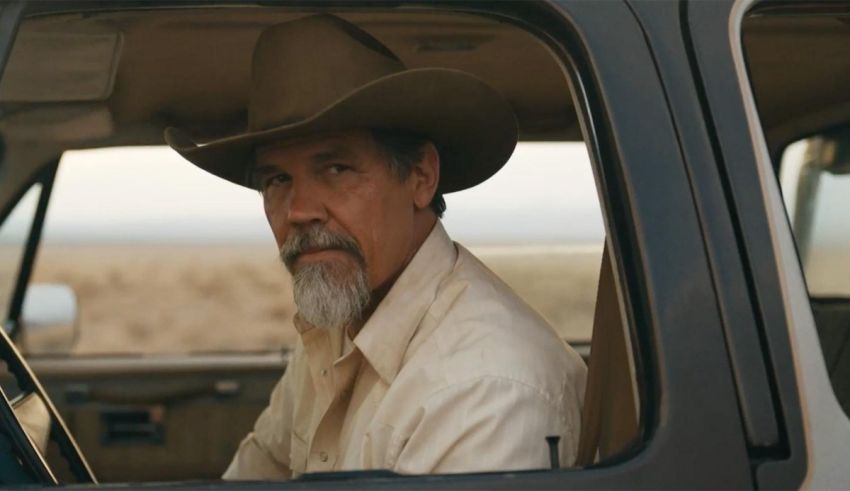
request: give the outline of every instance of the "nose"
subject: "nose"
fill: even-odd
[[[287,210],[287,220],[290,224],[299,225],[308,224],[312,222],[324,223],[327,219],[327,210],[319,193],[305,185],[297,185],[293,184],[289,194]]]

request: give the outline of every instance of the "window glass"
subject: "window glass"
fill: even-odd
[[[781,164],[780,180],[809,292],[813,312],[827,367],[837,398],[846,412],[850,415],[850,352],[845,349],[850,342],[850,235],[846,215],[850,205],[850,175],[845,174],[840,161],[836,160],[840,147],[850,144],[850,140],[836,140],[825,134],[798,141],[785,150]]]
[[[805,273],[810,294],[815,297],[850,297],[850,229],[847,225],[846,212],[850,206],[850,174],[844,174],[841,169],[830,168],[833,162],[823,162],[822,157],[830,158],[838,142],[830,142],[821,137],[812,137],[795,142],[783,153],[780,180]]]
[[[28,190],[6,218],[0,225],[0,314],[4,323],[9,313],[11,299],[15,285],[17,281],[20,264],[38,203],[41,188],[41,184],[36,184]]]
[[[67,152],[61,160],[45,225],[43,244],[33,276],[35,282],[68,284],[76,293],[80,308],[80,335],[75,353],[235,351],[275,350],[293,346],[297,335],[291,321],[294,311],[288,274],[280,262],[258,193],[208,175],[165,147],[131,147]],[[470,249],[552,324],[565,339],[578,344],[589,342],[604,230],[587,152],[583,143],[522,143],[501,172],[475,188],[446,196],[445,225],[451,237]]]

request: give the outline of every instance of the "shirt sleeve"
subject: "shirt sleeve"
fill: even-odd
[[[293,405],[293,368],[290,364],[272,392],[269,405],[263,410],[255,423],[254,429],[242,441],[233,459],[221,478],[228,480],[275,480],[291,478],[290,453]]]
[[[568,466],[574,462],[577,449],[580,415],[578,401],[554,400],[534,387],[510,379],[488,376],[465,382],[442,390],[431,397],[422,409],[422,417],[398,456],[395,467],[397,472],[414,474],[476,472],[551,468],[547,436],[560,436],[559,452],[561,466]]]

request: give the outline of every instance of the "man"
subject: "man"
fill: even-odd
[[[369,34],[338,18],[324,15],[304,18],[266,29],[255,46],[248,132],[199,146],[175,129],[166,130],[166,140],[187,159],[220,177],[261,190],[265,212],[283,261],[292,274],[299,339],[288,368],[252,432],[244,439],[224,477],[228,479],[280,479],[307,472],[356,469],[389,469],[403,473],[442,473],[550,467],[548,436],[559,436],[561,463],[568,466],[575,458],[586,370],[579,356],[559,339],[552,329],[476,258],[449,239],[438,218],[445,208],[442,193],[465,189],[487,179],[506,162],[516,143],[516,122],[507,102],[494,90],[467,73],[437,68],[411,70]]]

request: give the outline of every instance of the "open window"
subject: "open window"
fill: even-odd
[[[24,104],[17,121],[8,121],[6,131],[21,138],[52,138],[63,148],[32,281],[66,285],[76,292],[79,336],[70,352],[29,357],[69,421],[96,474],[105,482],[217,477],[256,415],[275,380],[232,377],[211,368],[226,360],[243,365],[277,355],[281,368],[296,339],[287,274],[278,262],[258,194],[218,180],[189,165],[167,147],[141,147],[163,143],[159,132],[166,126],[187,126],[201,136],[240,126],[248,88],[250,52],[261,29],[305,14],[281,8],[118,10],[86,14],[65,13],[27,18],[21,25],[0,91],[4,103]],[[638,389],[632,347],[611,262],[606,264],[605,309],[595,309],[605,234],[593,173],[569,77],[541,40],[515,24],[479,14],[435,9],[356,10],[336,12],[380,39],[410,67],[438,66],[465,70],[487,81],[509,98],[518,117],[522,141],[510,162],[493,178],[473,189],[450,195],[444,222],[450,235],[473,251],[586,357],[589,352],[594,315],[605,319],[607,335],[617,346],[607,363],[621,365],[614,382],[602,377],[594,385],[615,382],[624,397],[603,410],[609,389],[597,388],[593,394],[596,437],[586,436],[581,466],[629,449],[638,438]],[[175,395],[133,385],[118,386],[139,375],[128,373],[127,361],[141,354],[156,355],[141,371],[166,371],[181,360],[194,360],[193,377],[205,378],[205,361],[216,374],[207,392],[172,374]],[[215,448],[215,459],[191,464],[192,439],[197,447]],[[230,418],[233,431],[210,433],[211,415]],[[95,360],[112,360],[69,379],[66,369]],[[48,56],[62,61],[48,66],[35,62]],[[211,434],[206,444],[196,439],[199,434]],[[612,444],[611,424],[619,433]],[[149,462],[143,469],[132,463]]]

